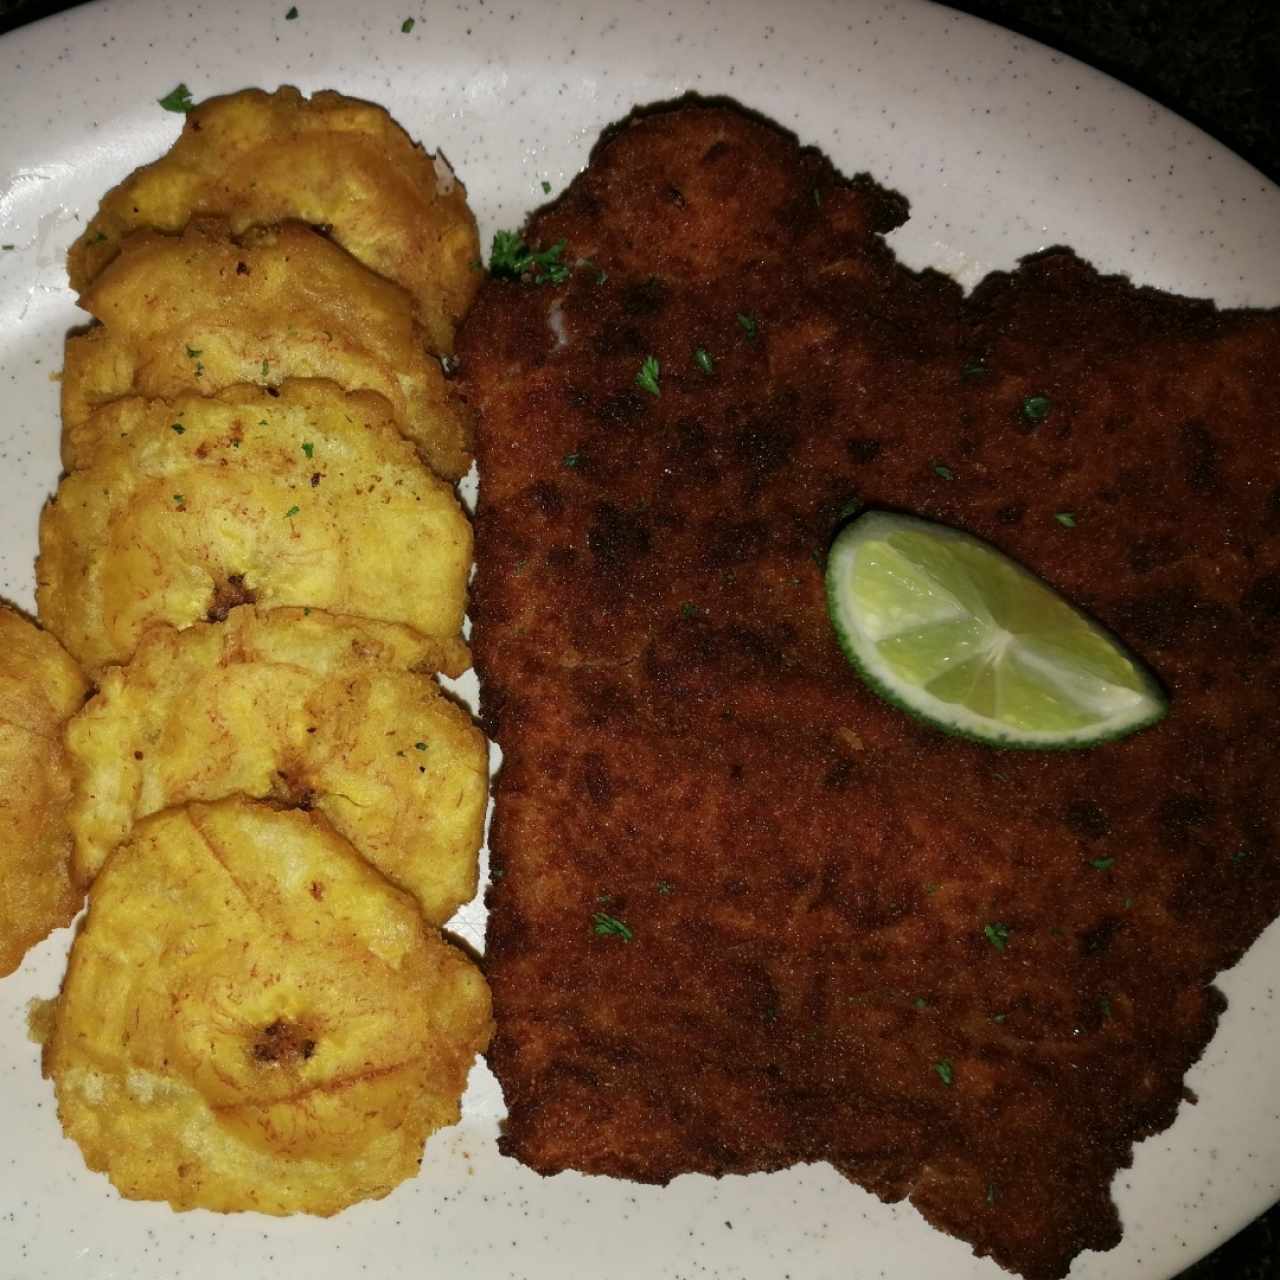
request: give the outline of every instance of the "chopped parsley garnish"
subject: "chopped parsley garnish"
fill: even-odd
[[[570,269],[561,259],[565,246],[565,241],[559,241],[547,249],[538,251],[530,250],[517,233],[508,231],[497,231],[494,236],[490,259],[489,272],[493,277],[513,279],[535,284],[549,283],[560,284],[569,277]]]
[[[174,502],[179,506],[183,506],[185,503],[184,495],[180,494],[174,494],[173,497]]]
[[[1050,412],[1052,405],[1048,397],[1041,395],[1033,395],[1024,399],[1021,410],[1023,416],[1026,421],[1037,424],[1045,420]]]
[[[1231,856],[1232,863],[1238,863],[1243,861],[1249,857],[1249,850],[1245,849],[1237,849]]]
[[[177,113],[185,114],[191,111],[195,105],[185,83],[180,83],[168,94],[157,100],[159,105],[166,110]]]
[[[291,6],[285,15],[285,19],[291,21],[297,19],[299,15],[298,7],[294,6]]]
[[[945,1058],[933,1064],[933,1070],[938,1074],[944,1085],[949,1087],[953,1084],[954,1078],[954,1071],[953,1066],[950,1060]]]
[[[269,370],[269,362],[264,359],[261,365],[261,375],[264,379],[268,376]]]
[[[700,347],[694,350],[693,359],[698,368],[705,374],[710,375],[715,371],[714,359],[706,349]]]
[[[107,236],[104,232],[99,231],[90,242],[93,244],[99,243],[107,240]]]
[[[11,244],[6,244],[0,245],[0,250],[5,251],[13,251],[16,246],[10,243]]]
[[[306,457],[309,459],[314,456],[314,442],[304,442],[301,447]]]
[[[1003,1024],[1007,1017],[1007,1013],[1000,1013],[992,1016],[992,1021],[998,1024]]]
[[[1064,527],[1070,529],[1076,527],[1077,521],[1073,512],[1057,512],[1054,517],[1057,522]]]
[[[669,895],[672,891],[672,883],[662,880],[657,883],[657,892],[661,895]]]
[[[812,189],[812,197],[815,207],[820,208],[822,203],[822,192],[816,187]]]
[[[994,1183],[988,1183],[986,1189],[986,1204],[994,1204],[996,1197],[996,1188]]]
[[[913,1002],[914,1007],[919,1010],[922,1010],[928,1007],[929,1003],[924,997],[917,997]]]
[[[1010,933],[1009,927],[1002,923],[994,922],[984,926],[983,933],[989,942],[1000,952],[1004,952],[1008,944]]]
[[[684,618],[692,618],[698,616],[700,610],[696,604],[689,602],[684,602],[681,607],[681,613]]]
[[[940,462],[935,461],[931,463],[931,468],[935,475],[942,479],[949,481],[954,480],[955,475],[951,468]]]
[[[285,513],[286,518],[292,518],[299,514],[300,510],[300,506],[294,505]]]
[[[1111,1000],[1107,997],[1103,997],[1098,1001],[1103,1020],[1110,1020],[1112,1013]]]
[[[1114,865],[1115,861],[1115,857],[1104,857],[1091,860],[1090,863],[1091,867],[1098,870],[1110,870]]]
[[[563,460],[563,465],[571,469],[574,469],[580,466],[582,459],[582,454],[576,451],[566,455]]]
[[[181,423],[173,423],[170,429],[179,435],[184,434],[185,428]]]
[[[924,886],[925,895],[931,896],[937,892],[940,887],[940,885],[936,883],[929,883]]]
[[[414,745],[416,750],[421,751],[425,751],[427,748],[427,743],[423,741],[417,741]]]
[[[621,938],[625,941],[630,941],[634,938],[631,930],[622,920],[602,912],[596,912],[593,916],[593,925],[595,934],[602,936],[616,936]]]
[[[540,184],[544,194],[549,194],[551,190],[551,186],[550,182],[544,179]]]
[[[971,379],[984,376],[988,372],[984,362],[981,358],[975,358],[966,363],[961,370],[961,376],[966,379]]]
[[[400,30],[403,34],[408,34],[412,32],[416,23],[414,17],[409,17],[404,20],[401,25]]]
[[[751,315],[742,313],[737,313],[736,318],[738,324],[744,331],[749,340],[754,340],[758,333],[758,326],[757,322]]]
[[[187,357],[194,360],[202,355],[202,349],[195,349],[185,345],[185,349]]]
[[[647,355],[642,363],[641,368],[635,378],[635,384],[641,389],[656,397],[661,395],[659,383],[660,363],[654,355]]]

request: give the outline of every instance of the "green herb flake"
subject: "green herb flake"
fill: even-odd
[[[427,751],[427,743],[423,741],[417,741],[414,745],[415,749],[419,751]]]
[[[299,16],[299,9],[295,6],[291,6],[285,15],[285,20],[289,21],[296,20]]]
[[[705,348],[700,347],[695,349],[693,356],[694,362],[697,366],[704,374],[709,375],[713,374],[715,366],[713,358]]]
[[[92,245],[106,241],[108,237],[105,232],[99,231],[90,242]]]
[[[179,423],[173,423],[171,426],[171,430],[180,435],[185,433],[185,427]]]
[[[296,516],[300,513],[300,507],[294,504],[285,514],[287,518],[292,518]]]
[[[314,457],[314,449],[315,447],[313,442],[303,442],[301,446],[302,450],[307,458],[310,459]]]
[[[544,194],[549,194],[551,191],[551,183],[544,179],[539,183]]]
[[[1011,931],[1007,925],[996,922],[984,925],[983,933],[987,940],[1000,952],[1004,952],[1008,944]]]
[[[408,17],[402,23],[400,29],[401,33],[408,34],[412,32],[416,24],[416,20],[412,17]]]
[[[681,607],[681,615],[685,618],[692,618],[698,616],[700,610],[696,604],[689,602],[684,602]]]
[[[531,250],[516,232],[499,231],[494,234],[490,258],[489,271],[491,276],[535,284],[560,284],[568,278],[571,269],[561,260],[566,243],[560,240],[547,249],[538,251]]]
[[[261,375],[264,379],[268,377],[269,371],[269,362],[264,359],[261,364]]]
[[[657,398],[661,393],[659,384],[660,364],[657,358],[652,355],[647,355],[643,361],[640,369],[635,378],[635,385]]]
[[[1030,423],[1038,424],[1044,421],[1050,413],[1052,405],[1048,397],[1041,395],[1033,395],[1025,398],[1022,404],[1021,411],[1023,418]]]
[[[615,936],[629,942],[633,939],[633,932],[624,922],[617,918],[602,912],[597,912],[592,916],[594,933],[600,936]]]
[[[1103,1020],[1110,1020],[1112,1016],[1112,1008],[1110,998],[1103,996],[1098,1003]]]
[[[1114,865],[1115,861],[1115,857],[1102,857],[1090,861],[1090,866],[1095,869],[1101,871],[1110,870]]]
[[[812,189],[812,197],[815,207],[820,208],[822,204],[822,192],[816,187]]]
[[[576,451],[566,455],[563,459],[563,465],[568,468],[575,469],[581,465],[582,459],[582,454]]]
[[[930,464],[932,472],[943,480],[950,481],[955,480],[955,474],[951,468],[938,461],[934,461]]]
[[[944,1084],[949,1087],[953,1084],[954,1078],[954,1071],[953,1066],[950,1060],[945,1058],[934,1063],[932,1068],[937,1074]]]
[[[673,886],[670,881],[662,880],[657,883],[657,892],[661,895],[669,895],[672,891]]]
[[[1057,522],[1064,527],[1070,529],[1075,528],[1077,523],[1076,516],[1071,512],[1057,512],[1054,517]]]
[[[997,1191],[996,1187],[994,1183],[987,1183],[985,1200],[988,1205],[995,1203]]]
[[[202,354],[202,349],[197,349],[191,348],[189,345],[185,347],[185,351],[188,358],[194,360],[199,358]]]
[[[992,1021],[997,1024],[1002,1025],[1005,1021],[1007,1017],[1007,1013],[1000,1013],[992,1016]]]
[[[1238,864],[1247,859],[1250,855],[1249,850],[1241,848],[1231,854],[1231,861]]]
[[[184,506],[185,502],[184,494],[174,494],[173,497],[174,502],[179,506]]]
[[[1123,905],[1126,910],[1132,909],[1133,905],[1133,901],[1132,897],[1126,897],[1123,902]]]
[[[16,248],[15,244],[9,243],[0,245],[0,251],[12,251]]]
[[[736,318],[738,324],[743,330],[749,340],[753,340],[757,337],[758,331],[758,324],[754,317],[748,314],[742,313],[737,313]]]
[[[988,371],[982,358],[978,357],[967,362],[961,369],[962,378],[969,380],[985,376]]]
[[[929,896],[935,895],[941,886],[937,883],[929,883],[924,886],[924,892]]]
[[[913,1006],[918,1010],[922,1010],[929,1007],[929,1002],[923,997],[917,997],[913,1002]]]
[[[168,94],[156,101],[163,109],[176,113],[185,114],[191,111],[195,105],[185,83],[180,83]]]

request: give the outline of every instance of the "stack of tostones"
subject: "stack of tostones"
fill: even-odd
[[[97,323],[68,341],[63,387],[65,477],[41,518],[36,596],[47,636],[15,615],[0,614],[0,807],[19,814],[14,844],[1,832],[0,965],[14,966],[27,945],[73,916],[87,888],[90,909],[41,1030],[64,1129],[125,1196],[217,1210],[331,1214],[360,1199],[383,1196],[418,1169],[427,1135],[456,1121],[470,1066],[491,1035],[489,992],[478,969],[437,931],[474,894],[487,793],[487,743],[467,715],[442,694],[434,674],[459,675],[471,662],[462,634],[473,534],[452,485],[470,467],[470,422],[453,397],[440,361],[475,287],[476,230],[461,185],[379,108],[324,92],[309,100],[288,89],[239,93],[196,108],[173,151],[115,188],[70,253],[68,273]],[[77,661],[98,684],[90,701]]]

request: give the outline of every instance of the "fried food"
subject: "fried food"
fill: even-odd
[[[510,1110],[502,1149],[545,1174],[568,1168],[661,1183],[689,1170],[724,1175],[823,1159],[889,1201],[908,1197],[931,1222],[1033,1280],[1061,1278],[1080,1250],[1111,1248],[1121,1235],[1108,1187],[1139,1139],[1169,1126],[1224,1002],[1211,983],[1280,911],[1280,751],[1272,728],[1280,662],[1280,313],[1223,311],[1102,277],[1065,250],[1046,253],[962,296],[952,281],[898,267],[877,235],[905,217],[905,204],[864,178],[849,183],[783,132],[730,110],[694,107],[641,117],[609,137],[565,195],[524,229],[525,242],[596,263],[559,286],[487,282],[459,338],[462,386],[479,412],[474,647],[485,716],[505,755],[496,790],[486,962],[498,1023],[490,1058]],[[932,731],[869,694],[843,658],[825,613],[821,561],[851,501],[916,513],[984,536],[1103,621],[1159,674],[1173,697],[1166,721],[1128,740],[1074,753],[997,752]],[[657,394],[635,383],[647,356],[658,360]]]
[[[166,1200],[175,1208],[329,1215],[361,1199],[382,1197],[417,1171],[427,1135],[456,1121],[469,1069],[491,1030],[488,992],[477,968],[425,926],[412,899],[391,886],[318,816],[236,799],[166,811],[143,821],[94,883],[86,924],[75,941],[44,1056],[44,1073],[54,1081],[60,1118],[90,1168],[105,1172],[125,1198]]]
[[[250,226],[296,220],[318,226],[368,268],[408,289],[436,352],[451,352],[454,330],[478,286],[478,239],[463,187],[441,155],[433,156],[414,143],[382,107],[325,90],[307,99],[289,85],[270,93],[253,89],[207,100],[190,111],[179,139],[164,157],[135,171],[104,197],[98,211],[68,253],[68,271],[72,288],[82,293],[119,251],[128,234],[143,227],[177,233],[200,214],[226,217],[237,234]]]
[[[105,671],[96,694],[69,726],[66,737],[77,787],[71,816],[77,876],[87,884],[140,818],[168,806],[237,794],[303,804],[319,813],[394,884],[415,896],[428,923],[441,924],[474,895],[488,788],[487,743],[462,710],[445,698],[430,675],[440,664],[439,646],[406,628],[288,608],[266,613],[244,606],[233,610],[222,624],[198,623],[180,633],[164,627],[148,632],[128,666]]]
[[[65,722],[81,705],[89,689],[77,665],[54,639],[11,608],[0,603],[0,977],[16,969],[28,949],[55,929],[69,924],[79,909],[82,896],[70,876],[71,834],[67,819],[72,780],[61,737]]]
[[[101,324],[68,339],[62,381],[62,416],[66,428],[78,428],[98,405],[125,397],[172,398],[186,394],[212,395],[234,384],[279,384],[290,377],[326,378],[349,390],[372,390],[385,397],[401,430],[439,475],[456,481],[470,466],[470,426],[437,361],[427,355],[425,334],[414,318],[412,300],[404,290],[370,272],[332,241],[299,223],[251,229],[233,237],[224,221],[206,219],[189,225],[180,237],[145,231],[128,236],[117,255],[87,288],[79,301]],[[75,457],[63,456],[67,467],[76,467]]]
[[[41,517],[37,596],[42,620],[92,672],[130,658],[148,626],[164,622],[180,629],[204,618],[221,619],[233,605],[255,601],[265,608],[296,605],[407,625],[440,644],[442,670],[457,675],[469,662],[460,634],[471,555],[471,528],[450,487],[431,473],[398,433],[385,401],[370,392],[346,394],[326,381],[298,380],[270,390],[235,386],[212,398],[187,397],[169,401],[124,400],[104,406],[70,434],[69,448],[79,467],[65,478]]]

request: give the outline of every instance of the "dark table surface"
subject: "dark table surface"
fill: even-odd
[[[951,7],[973,13],[1059,49],[1113,75],[1190,120],[1249,161],[1271,179],[1280,183],[1280,0],[957,0]],[[1280,1208],[1279,1204],[1207,1258],[1184,1272],[1180,1280],[1280,1280]],[[0,0],[0,32],[72,6],[63,0]]]

